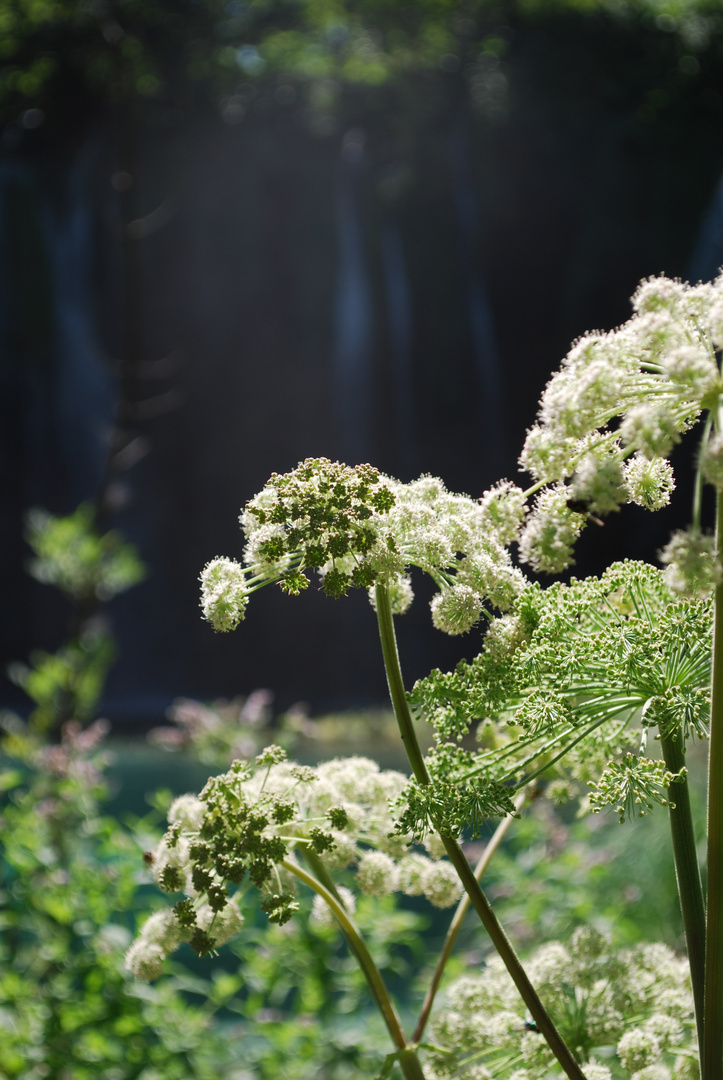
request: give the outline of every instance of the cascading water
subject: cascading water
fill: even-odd
[[[88,176],[92,163],[92,152],[85,152],[75,163],[66,176],[64,196],[59,209],[46,209],[45,228],[53,285],[55,325],[55,373],[56,435],[67,478],[68,509],[78,502],[95,496],[102,476],[111,424],[114,393],[110,374],[104,364],[94,325],[92,282],[93,248],[93,213],[88,191]]]
[[[92,276],[93,255],[92,210],[87,188],[92,154],[82,152],[73,167],[50,188],[49,181],[31,164],[5,161],[0,168],[0,277],[5,285],[0,314],[0,330],[6,367],[7,391],[18,412],[14,445],[4,450],[23,479],[23,509],[36,502],[52,503],[51,510],[67,512],[96,493],[105,457],[105,439],[111,419],[112,393],[109,374],[103,367],[93,325]]]
[[[400,232],[396,222],[388,220],[383,227],[381,235],[381,256],[386,298],[387,315],[390,335],[392,387],[400,475],[405,477],[414,475],[416,459],[414,439],[414,409],[412,357],[412,314],[410,289]]]
[[[465,283],[465,297],[471,331],[476,378],[480,397],[480,417],[483,435],[486,471],[495,472],[496,464],[504,455],[505,430],[502,413],[500,364],[489,297],[477,264],[479,231],[479,215],[477,198],[469,162],[469,135],[461,126],[452,137],[450,151],[453,188],[461,241],[462,270]]]
[[[723,178],[721,178],[716,188],[708,209],[703,219],[695,248],[691,257],[688,278],[691,282],[702,281],[709,281],[716,277],[723,263]]]
[[[359,185],[363,168],[364,136],[360,129],[352,129],[344,136],[336,179],[336,214],[338,261],[338,282],[335,307],[335,322],[333,360],[333,389],[338,451],[341,459],[353,464],[369,460],[372,454],[371,436],[372,380],[372,333],[373,315],[371,291],[364,255]]]

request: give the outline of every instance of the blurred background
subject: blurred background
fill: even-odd
[[[364,595],[333,602],[312,589],[294,601],[268,589],[254,597],[246,622],[233,635],[217,636],[200,619],[197,578],[214,555],[242,556],[238,511],[274,471],[286,471],[307,455],[372,464],[406,481],[426,471],[474,497],[503,475],[515,479],[519,450],[550,372],[580,333],[625,321],[636,282],[653,273],[710,280],[723,262],[723,17],[719,0],[30,0],[0,0],[0,417],[2,643],[3,703],[28,714],[15,665],[40,649],[51,655],[84,626],[111,628],[117,649],[100,707],[118,732],[138,732],[160,722],[172,699],[230,697],[268,686],[281,710],[304,698],[313,713],[383,703],[385,688],[373,614]],[[31,507],[68,516],[87,502],[100,529],[117,529],[135,545],[147,571],[144,580],[110,603],[74,604],[23,571],[30,555],[24,523]],[[479,636],[450,640],[432,629],[422,581],[398,632],[408,682],[478,650]],[[601,553],[655,558],[673,519],[626,511],[582,541],[577,566],[595,571]],[[686,518],[685,461],[673,516]]]

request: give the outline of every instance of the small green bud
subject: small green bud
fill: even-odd
[[[216,943],[214,939],[208,935],[208,933],[197,926],[191,938],[189,943],[192,950],[200,957],[205,957],[213,952]]]
[[[326,811],[326,815],[332,827],[338,829],[342,830],[347,827],[349,820],[347,812],[342,806],[331,807]]]

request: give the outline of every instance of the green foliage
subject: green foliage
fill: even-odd
[[[35,733],[47,733],[64,720],[72,718],[86,722],[93,717],[95,708],[103,690],[107,674],[115,658],[116,652],[112,637],[101,629],[87,629],[79,639],[71,642],[54,654],[38,651],[32,653],[30,666],[15,662],[9,669],[10,676],[36,704],[29,721],[31,731]]]
[[[520,816],[510,831],[508,840],[496,854],[484,879],[499,916],[521,950],[528,951],[546,942],[567,938],[578,924],[591,925],[601,932],[612,933],[621,945],[628,946],[642,940],[659,940],[680,951],[683,947],[682,927],[677,897],[674,865],[669,846],[669,826],[663,814],[634,821],[629,828],[620,829],[614,815],[581,816],[574,802],[556,811],[547,798],[540,798]],[[463,949],[489,951],[483,938],[476,938],[468,924]],[[705,821],[701,806],[696,832],[700,841],[705,834]],[[697,796],[703,792],[699,781],[694,785]]]
[[[105,601],[137,584],[145,577],[145,571],[135,548],[115,531],[99,534],[95,526],[93,506],[83,502],[72,515],[57,517],[37,508],[27,514],[27,539],[35,554],[27,569],[38,581],[54,586],[78,600],[93,598]]]
[[[38,749],[37,741],[21,740],[21,766],[0,771],[0,789],[6,792],[0,846],[0,921],[3,931],[0,953],[0,1072],[13,1080],[30,1080],[65,1069],[72,1080],[128,1080],[139,1075],[168,1080],[210,1080],[239,1060],[254,1080],[313,1075],[338,1080],[365,1076],[379,1068],[383,1035],[379,1018],[370,1011],[364,979],[344,947],[338,929],[299,919],[282,928],[269,925],[259,907],[246,902],[248,921],[232,942],[240,967],[216,972],[209,982],[176,962],[171,977],[150,986],[136,982],[125,969],[124,956],[136,926],[145,920],[151,899],[143,883],[142,850],[149,843],[152,824],[138,821],[134,833],[100,814],[105,760],[102,748],[103,724],[83,729],[66,725],[60,745]],[[360,901],[358,919],[384,973],[402,989],[422,955],[427,917],[401,910],[388,898]],[[5,754],[17,746],[17,734],[4,742]],[[225,1009],[223,1024],[212,1024],[212,1013]]]
[[[213,981],[198,985],[197,993],[212,995],[217,976],[230,989],[226,1007],[240,1020],[233,1030],[244,1049],[244,1061],[250,1075],[259,1080],[276,1080],[280,1076],[303,1080],[311,1076],[332,1080],[350,1080],[374,1075],[382,1060],[379,1051],[385,1037],[380,1018],[370,1005],[367,986],[353,957],[346,950],[338,927],[298,918],[282,927],[269,926],[250,919],[230,946],[240,965],[238,975],[215,974]],[[408,981],[425,957],[425,933],[430,925],[428,917],[399,907],[393,897],[374,899],[361,897],[355,918],[386,980],[408,1000]]]
[[[446,767],[431,771],[442,778],[456,775],[464,782],[480,774],[495,783],[522,785],[540,773],[553,768],[584,784],[599,783],[592,805],[597,811],[609,803],[624,806],[624,814],[651,808],[651,801],[666,803],[659,789],[672,781],[662,765],[644,756],[648,728],[657,725],[666,736],[681,728],[684,737],[707,736],[709,710],[711,602],[678,599],[665,584],[662,573],[647,565],[627,562],[613,565],[601,578],[555,584],[544,590],[532,585],[524,595],[514,618],[503,617],[491,623],[480,655],[470,663],[462,662],[452,674],[433,673],[416,684],[410,698],[413,707],[435,725]],[[456,769],[451,773],[448,759],[455,741],[464,738],[474,725],[483,750],[455,749]],[[458,827],[468,823],[459,808]]]
[[[168,0],[105,0],[91,5],[80,0],[4,0],[0,5],[3,69],[0,78],[0,109],[36,103],[53,110],[53,90],[71,84],[93,99],[153,98],[199,84],[227,88],[241,81],[256,81],[267,74],[320,82],[334,79],[371,88],[413,71],[436,69],[444,58],[504,52],[507,42],[493,31],[503,22],[550,16],[604,14],[640,22],[644,29],[655,18],[667,20],[663,27],[696,41],[696,33],[687,29],[696,20],[697,39],[719,32],[716,0],[633,0],[623,9],[607,0],[482,0],[473,6],[454,0],[404,2],[400,0],[300,0],[251,0],[243,4],[206,0],[201,3],[173,3]]]
[[[47,748],[36,756],[35,768],[4,772],[9,791],[3,809],[3,828],[0,834],[0,1073],[4,1077],[23,1080],[62,1075],[77,1080],[130,1080],[140,1076],[165,1080],[212,1080],[226,1054],[209,1025],[208,1012],[190,1008],[169,980],[152,988],[137,984],[124,969],[123,958],[137,921],[148,908],[137,883],[142,851],[134,838],[115,821],[99,816],[98,798],[102,789],[97,742],[103,731],[66,731],[63,745]]]
[[[71,599],[74,609],[70,641],[54,654],[38,650],[32,653],[29,666],[18,662],[10,665],[9,674],[35,704],[24,736],[13,720],[15,741],[13,752],[23,756],[21,741],[27,736],[33,739],[59,729],[68,721],[87,722],[93,718],[107,675],[116,655],[114,641],[102,620],[94,618],[100,605],[141,581],[146,573],[136,551],[116,530],[101,535],[96,528],[92,504],[84,503],[70,516],[57,517],[37,508],[27,514],[27,540],[36,555],[27,568],[37,580],[60,589]]]

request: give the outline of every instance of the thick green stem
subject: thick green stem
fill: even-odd
[[[701,438],[696,472],[694,484],[694,491],[692,517],[692,524],[694,528],[700,529],[701,525],[703,481],[703,471],[701,461],[703,456],[703,452],[709,439],[710,433],[712,427],[713,417],[710,411],[706,418]]]
[[[453,950],[462,925],[471,905],[470,897],[465,893],[459,903],[448,930],[443,948],[438,959],[430,985],[427,991],[416,1027],[412,1037],[414,1043],[419,1043],[422,1038],[444,970]],[[475,878],[480,881],[490,862],[516,815],[511,814],[501,821],[487,845],[474,870]],[[527,798],[526,792],[521,792],[514,803],[517,814]]]
[[[714,621],[708,788],[707,895],[704,1013],[704,1035],[701,1051],[703,1080],[723,1080],[723,583],[716,588]],[[723,549],[723,498],[719,492],[717,498],[716,545],[719,559]]]
[[[690,800],[690,786],[686,775],[682,780],[673,783],[668,787],[669,811],[673,850],[680,905],[683,919],[690,968],[699,1045],[703,1046],[703,1018],[705,971],[705,904],[697,855]],[[685,748],[682,730],[678,729],[674,734],[661,735],[661,745],[666,765],[670,772],[679,773],[685,766]]]
[[[291,859],[286,859],[281,865],[324,899],[339,923],[351,950],[358,962],[366,980],[373,998],[383,1018],[399,1056],[398,1061],[406,1080],[425,1080],[414,1046],[408,1044],[395,1009],[380,973],[371,956],[360,932],[339,899],[336,888],[330,889]]]
[[[584,1073],[562,1038],[528,978],[522,965],[491,907],[458,843],[450,838],[443,838],[447,854],[458,873],[464,888],[516,986],[532,1018],[564,1071],[571,1080],[584,1080]]]
[[[560,1035],[529,980],[525,971],[480,886],[471,867],[458,842],[450,837],[443,837],[444,846],[450,860],[457,871],[463,886],[540,1032],[545,1038],[563,1070],[571,1080],[585,1080],[583,1072]],[[401,737],[415,778],[420,785],[429,785],[431,781],[416,735],[403,684],[389,595],[385,586],[376,584],[375,595],[380,636],[389,690]]]

